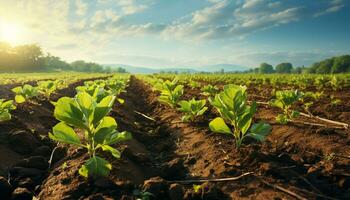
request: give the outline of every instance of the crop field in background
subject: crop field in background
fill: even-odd
[[[0,190],[2,199],[174,199],[349,199],[350,180],[349,176],[350,154],[349,120],[350,116],[350,75],[269,75],[243,74],[235,75],[208,74],[180,75],[170,74],[146,75],[67,73],[58,74],[0,74],[0,97]]]

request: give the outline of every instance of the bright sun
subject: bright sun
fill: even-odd
[[[4,41],[9,43],[14,44],[18,42],[21,31],[21,29],[18,25],[9,23],[1,23],[0,21],[0,41]]]

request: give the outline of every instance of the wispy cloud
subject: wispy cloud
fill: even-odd
[[[84,0],[76,0],[76,14],[80,16],[81,16],[85,15],[87,10],[88,6],[87,4],[82,1]]]
[[[143,3],[140,1],[137,2],[136,0],[117,0],[116,3],[121,7],[124,14],[128,15],[140,12],[148,8],[149,7],[145,4],[141,4]]]
[[[320,17],[320,16],[328,14],[337,12],[342,9],[345,5],[343,1],[341,0],[333,0],[329,2],[329,6],[325,9],[315,13],[313,16],[316,17]]]

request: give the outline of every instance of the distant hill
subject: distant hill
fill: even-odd
[[[199,68],[193,68],[200,71],[213,72],[221,71],[222,68],[225,72],[232,72],[245,71],[251,69],[248,67],[239,65],[231,64],[218,64],[214,65],[210,65],[198,67]]]
[[[229,72],[244,71],[250,69],[247,67],[238,65],[230,64],[221,64],[211,65],[196,67],[189,67],[185,68],[185,67],[161,68],[144,67],[140,67],[122,64],[105,64],[105,66],[117,67],[121,67],[126,69],[128,72],[138,74],[136,73],[143,74],[147,74],[158,73],[164,71],[169,72],[169,71],[173,72],[176,71],[179,73],[187,72],[188,73],[210,72],[217,72],[222,70],[222,68],[225,72]]]

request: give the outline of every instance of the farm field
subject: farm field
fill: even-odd
[[[350,110],[350,75],[289,75],[275,74],[269,75],[247,74],[201,74],[185,75],[165,74],[151,75],[68,73],[61,76],[39,73],[34,75],[22,74],[0,74],[0,82],[0,138],[0,194],[3,199],[69,199],[263,199],[350,199],[350,132],[349,128]]]

